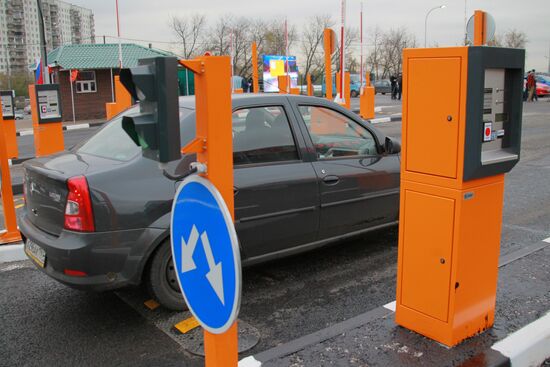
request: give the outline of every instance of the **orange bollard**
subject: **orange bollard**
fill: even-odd
[[[278,78],[278,84],[279,94],[287,94],[289,85],[288,86],[289,78],[287,75],[279,75]]]
[[[4,112],[3,119],[2,123],[3,123],[5,137],[7,156],[10,159],[14,159],[18,157],[18,150],[16,132],[15,110],[14,105],[13,90],[7,91],[0,91],[0,95],[2,102],[2,109]]]
[[[344,93],[343,95],[344,99],[344,103],[340,105],[348,109],[351,109],[351,99],[350,78],[350,73],[345,71],[344,76]],[[337,93],[340,94],[340,77],[341,73],[337,73],[336,76],[336,81]]]
[[[238,94],[243,94],[243,89],[241,88],[237,88],[235,89],[234,89],[233,93]]]
[[[308,96],[312,96],[314,95],[313,91],[313,87],[311,79],[311,75],[308,73],[306,77],[307,85],[307,94]]]
[[[336,47],[336,37],[333,30],[329,28],[325,28],[323,35],[324,40],[325,72],[325,83],[326,99],[333,101],[332,78],[332,54]]]
[[[220,85],[220,80],[230,80],[230,58],[226,56],[205,56],[192,60],[183,60],[179,63],[195,73],[196,99],[196,138],[182,149],[183,153],[197,153],[197,162],[208,163],[208,170],[203,176],[212,182],[222,196],[234,220],[232,130],[231,87],[230,83]],[[224,334],[214,334],[204,330],[205,365],[209,367],[238,366],[238,350],[237,321]]]
[[[43,84],[41,85],[29,85],[29,93],[34,134],[35,152],[36,157],[40,157],[59,152],[64,150],[64,141],[62,123],[61,105],[59,95],[59,85],[55,84]]]
[[[21,236],[17,228],[16,213],[14,205],[13,194],[11,182],[11,176],[7,153],[7,149],[6,142],[4,124],[0,122],[0,164],[2,184],[1,189],[2,202],[4,210],[5,231],[0,232],[0,244],[11,243],[21,241]],[[3,120],[2,110],[0,107],[0,120]]]
[[[106,103],[106,116],[107,120],[112,119],[116,115],[130,107],[132,104],[132,98],[130,94],[125,87],[121,84],[119,75],[114,76],[115,100],[115,102]]]
[[[258,93],[260,92],[259,87],[258,66],[258,62],[257,47],[256,42],[252,42],[252,71],[253,83],[252,88],[254,93]]]
[[[290,90],[290,94],[299,95],[300,93],[300,89],[296,87],[291,87]]]
[[[375,117],[375,91],[374,87],[370,84],[370,74],[366,72],[365,81],[366,79],[366,84],[361,93],[360,98],[360,116],[364,119],[371,119]]]

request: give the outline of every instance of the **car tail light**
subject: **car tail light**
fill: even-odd
[[[88,232],[93,232],[95,228],[91,200],[87,181],[84,176],[71,177],[67,182],[68,190],[67,202],[65,209],[65,213],[64,228],[75,231]]]
[[[79,277],[83,277],[87,276],[87,273],[82,271],[70,269],[64,269],[64,274],[70,276]]]

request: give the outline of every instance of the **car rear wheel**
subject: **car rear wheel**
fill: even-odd
[[[358,92],[354,90],[352,90],[351,93],[350,92],[352,98],[356,98],[358,96]]]
[[[149,266],[146,282],[150,295],[162,305],[168,309],[180,311],[187,309],[185,302],[179,288],[177,277],[172,259],[172,255],[170,245],[170,241],[166,239],[155,252]]]

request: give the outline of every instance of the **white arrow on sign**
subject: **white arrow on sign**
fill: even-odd
[[[223,305],[225,305],[224,298],[223,278],[222,269],[222,263],[221,261],[216,264],[213,255],[207,233],[205,231],[200,235],[209,268],[209,272],[205,275],[208,281]],[[182,236],[181,242],[182,254],[182,273],[188,272],[196,269],[196,265],[193,259],[193,254],[198,241],[198,231],[195,225],[193,226],[187,243]]]

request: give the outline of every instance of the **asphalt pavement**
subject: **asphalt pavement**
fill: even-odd
[[[161,308],[150,310],[143,305],[149,296],[141,289],[130,289],[112,293],[85,293],[62,286],[36,270],[29,260],[0,265],[0,355],[0,366],[37,365],[201,365],[203,360],[188,348],[192,339],[201,339],[200,328],[183,335],[174,329],[174,323],[187,319],[188,313],[170,312]],[[243,273],[243,294],[240,318],[250,333],[258,333],[259,339],[252,348],[241,354],[241,358],[257,355],[305,336],[329,328],[385,305],[395,299],[395,285],[397,253],[397,228],[392,228],[308,253],[245,269]],[[365,325],[283,356],[270,363],[283,366],[340,365],[459,365],[482,349],[538,317],[550,305],[550,247],[515,260],[501,269],[495,328],[480,338],[474,338],[465,346],[446,352],[432,342],[412,336],[410,332],[394,326],[391,317],[375,318]],[[501,258],[510,257],[550,236],[550,191],[547,186],[550,169],[550,102],[524,104],[524,114],[521,161],[506,177],[505,200],[501,249]],[[401,122],[389,122],[375,125],[391,136],[400,139]],[[400,105],[388,99],[390,107],[386,114],[400,113]],[[432,353],[440,353],[447,358],[431,360],[426,357]]]

